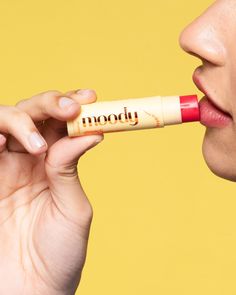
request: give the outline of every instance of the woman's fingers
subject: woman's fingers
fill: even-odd
[[[47,123],[43,126],[39,126],[38,130],[43,136],[45,140],[50,147],[55,141],[67,135],[67,130],[66,121],[70,120],[74,118],[79,114],[80,110],[80,104],[90,103],[96,101],[96,95],[95,91],[88,89],[73,91],[73,90],[63,94],[58,91],[49,91],[38,94],[28,99],[25,99],[18,102],[15,107],[16,108],[25,113],[35,122],[36,127],[40,121],[44,120]],[[22,152],[26,152],[27,148],[18,141],[16,137],[9,136],[7,140],[7,146],[10,151]]]
[[[57,209],[58,209],[66,216],[72,220],[79,223],[81,227],[86,229],[90,221],[91,221],[92,213],[90,204],[84,192],[79,180],[77,170],[78,159],[87,151],[102,141],[104,135],[88,135],[90,136],[73,137],[71,138],[67,136],[59,140],[49,148],[45,160],[45,170],[48,177],[50,190]]]
[[[86,89],[81,89],[77,90],[72,90],[67,92],[63,94],[58,91],[52,91],[44,92],[34,96],[31,98],[23,100],[17,103],[16,107],[27,113],[31,117],[33,121],[40,121],[45,120],[46,124],[42,127],[39,128],[48,144],[49,147],[56,141],[61,138],[67,135],[67,130],[66,121],[72,120],[73,118],[77,117],[80,111],[80,104],[86,104],[91,103],[96,101],[96,94],[94,90]],[[22,152],[23,148],[21,148],[14,138],[10,138],[8,141],[8,145],[11,151],[12,150],[16,149]]]
[[[62,121],[60,121],[54,118],[49,118],[51,119],[48,119],[42,133],[49,146],[50,146],[58,140],[63,137],[67,135],[67,129],[66,122]],[[75,101],[80,105],[87,104],[95,102],[97,98],[96,94],[94,90],[87,89],[85,90],[78,90],[70,91],[64,94],[71,98]]]
[[[62,121],[66,121],[69,117],[70,118],[76,117],[80,110],[80,106],[78,102],[71,98],[67,97],[58,91],[48,91],[36,95],[28,99],[22,100],[17,103],[16,107],[27,113],[34,121],[40,121],[45,120],[51,117]]]
[[[95,102],[97,98],[96,92],[92,89],[78,89],[80,90],[70,91],[66,92],[65,94],[70,97],[72,98],[81,104],[87,104]]]
[[[43,137],[42,137],[30,116],[24,112],[17,108],[12,106],[0,106],[0,132],[6,133],[12,135],[29,153],[36,154],[40,154],[47,150],[47,144]]]
[[[103,139],[103,135],[94,135],[71,138],[62,134],[63,133],[62,124],[66,122],[57,121],[56,119],[50,118],[47,123],[51,127],[44,130],[44,137],[47,138],[48,143],[50,139],[49,148],[45,160],[45,170],[47,174],[49,182],[49,186],[57,209],[59,209],[66,216],[72,220],[80,224],[81,228],[85,227],[85,233],[87,233],[87,228],[90,223],[92,215],[92,208],[86,196],[80,183],[77,171],[77,166],[79,158],[88,150],[98,144]],[[96,93],[92,90],[81,90],[77,91],[72,91],[65,93],[81,104],[88,104],[96,101]]]
[[[35,123],[36,127],[39,122],[45,120],[51,117],[55,118],[59,120],[65,121],[71,118],[76,117],[80,109],[80,105],[73,100],[67,97],[60,92],[55,90],[43,92],[36,95],[30,98],[19,101],[15,106],[17,108],[29,115]],[[26,152],[26,149],[15,138],[10,136],[7,141],[7,146],[9,151]],[[38,129],[41,134],[45,126],[39,126]]]

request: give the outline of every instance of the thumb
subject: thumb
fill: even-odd
[[[45,171],[47,175],[49,184],[49,188],[56,206],[66,217],[72,218],[72,220],[83,222],[83,221],[87,222],[88,218],[92,217],[92,208],[84,192],[79,179],[77,171],[77,166],[79,158],[88,150],[96,145],[103,140],[103,135],[88,135],[90,136],[72,137],[64,137],[56,142],[48,149],[46,158],[45,159]]]

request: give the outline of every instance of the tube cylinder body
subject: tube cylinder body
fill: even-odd
[[[191,96],[171,96],[163,97],[159,96],[142,98],[134,98],[121,100],[97,102],[85,105],[81,105],[81,111],[78,117],[71,121],[67,122],[68,135],[72,137],[77,136],[100,133],[134,130],[143,129],[164,127],[165,125],[180,124],[184,122],[197,121],[199,120],[199,111],[197,98],[196,94]]]

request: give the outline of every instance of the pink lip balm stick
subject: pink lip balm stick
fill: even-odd
[[[199,121],[200,117],[199,107],[197,95],[189,95],[185,96],[159,96],[140,98],[133,98],[120,100],[96,102],[91,104],[81,105],[81,112],[76,119],[67,122],[68,135],[71,137],[93,134],[143,129],[156,128],[164,127],[165,125],[182,124],[180,123]]]

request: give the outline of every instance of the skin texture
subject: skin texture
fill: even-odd
[[[211,97],[214,102],[218,106],[232,117],[231,123],[221,128],[213,128],[207,127],[202,147],[203,155],[208,166],[215,174],[221,177],[232,181],[236,181],[236,93],[236,22],[236,0],[220,0],[214,2],[203,14],[190,23],[182,32],[179,39],[181,47],[188,53],[198,57],[203,63],[196,71],[198,78],[206,91]]]
[[[0,273],[1,279],[0,294],[48,294],[67,295],[74,294],[79,283],[86,255],[87,244],[92,216],[92,208],[80,184],[77,171],[77,164],[80,156],[103,139],[103,135],[96,135],[68,138],[66,128],[66,121],[74,118],[80,113],[80,105],[96,101],[96,93],[91,90],[85,91],[81,90],[77,94],[74,90],[62,95],[59,91],[49,91],[19,102],[16,106],[0,106],[0,163],[0,241]],[[40,132],[46,141],[46,145],[40,148],[33,149],[28,142],[28,137],[31,131]],[[75,102],[68,109],[61,109],[59,105],[60,96],[66,96]],[[38,123],[45,119],[45,125],[36,127]]]

